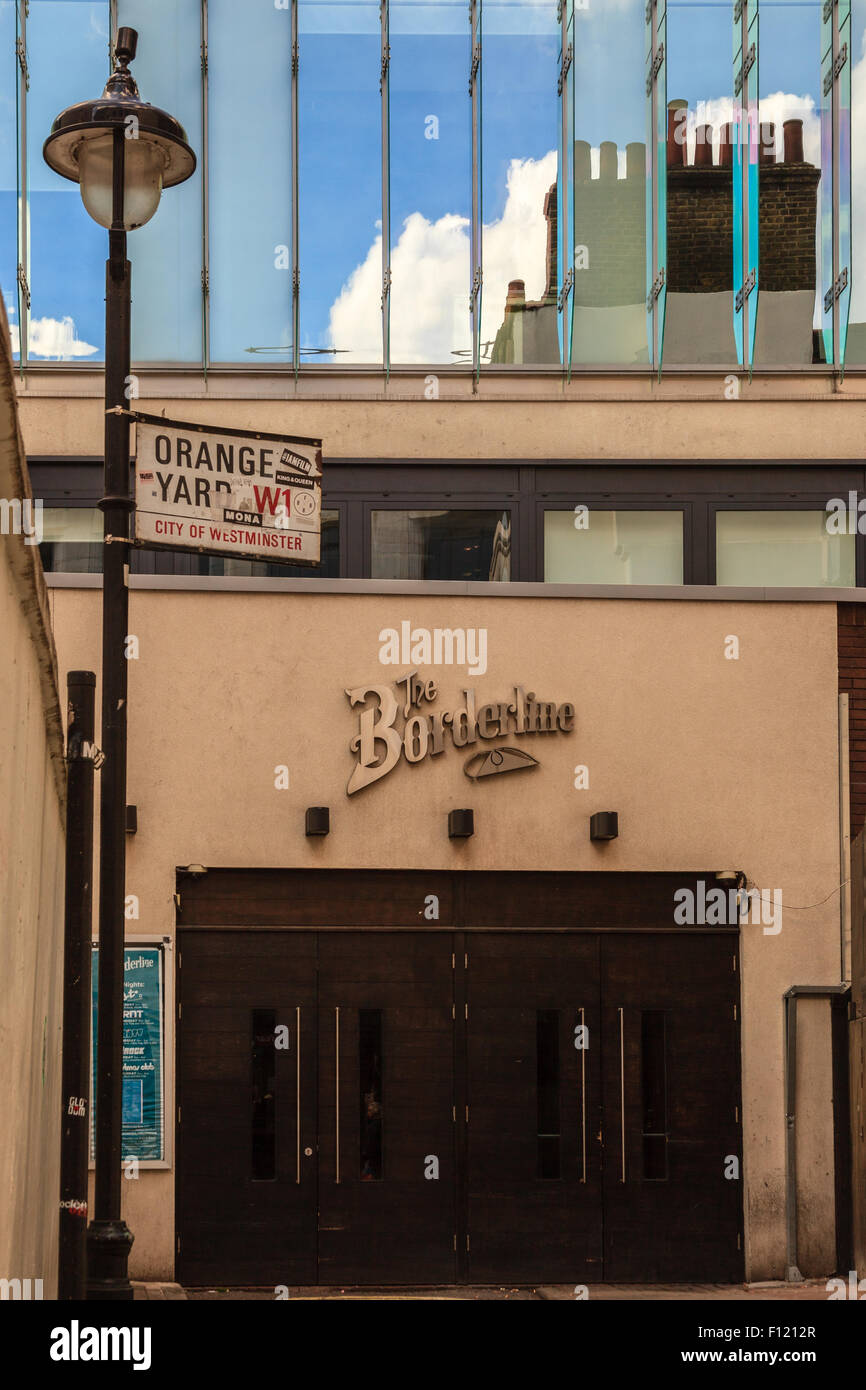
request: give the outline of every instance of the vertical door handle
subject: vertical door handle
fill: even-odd
[[[301,1012],[300,1007],[296,1007],[296,1038],[297,1042],[296,1051],[296,1183],[301,1184],[301,1167],[300,1163],[301,1149]]]
[[[336,1149],[336,1183],[340,1184],[340,1051],[340,1008],[336,1005],[335,1010],[335,1123]]]
[[[582,1170],[581,1183],[586,1183],[586,1088],[585,1065],[586,1049],[584,1045],[581,1049],[581,1136],[582,1158]],[[581,1042],[585,1041],[584,1021],[585,1013],[583,1006],[579,1009],[581,1029]]]
[[[626,1183],[626,1143],[625,1120],[625,1074],[624,1051],[624,1009],[619,1006],[620,1038],[620,1099],[621,1121],[621,1182]]]

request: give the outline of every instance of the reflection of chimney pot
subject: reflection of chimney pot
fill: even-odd
[[[618,176],[618,159],[616,143],[611,141],[602,141],[600,145],[599,170],[599,177],[604,180],[616,180]]]
[[[713,154],[712,143],[713,129],[711,125],[699,125],[696,130],[694,162],[695,167],[713,166]]]
[[[646,145],[641,142],[633,142],[626,145],[626,179],[644,179],[646,175]]]
[[[761,122],[759,129],[760,142],[759,147],[759,164],[775,164],[775,122]]]
[[[591,151],[590,142],[580,140],[574,142],[574,177],[576,182],[587,181],[591,179]]]
[[[506,309],[519,307],[525,303],[525,282],[521,279],[509,281],[507,296]]]
[[[721,130],[719,148],[719,164],[728,167],[732,166],[733,160],[733,123],[728,123],[722,125]]]
[[[688,104],[685,100],[676,99],[668,103],[667,124],[667,166],[671,167],[686,164],[686,139]]]
[[[804,163],[803,127],[803,121],[798,119],[791,119],[783,122],[784,154],[784,162],[789,163]]]

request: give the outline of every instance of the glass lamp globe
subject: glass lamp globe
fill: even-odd
[[[156,212],[161,197],[166,158],[160,146],[142,137],[124,140],[124,170],[123,227],[129,232],[146,224]],[[76,153],[80,176],[80,189],[85,208],[92,218],[105,228],[112,227],[113,195],[114,134],[111,130],[81,141]]]

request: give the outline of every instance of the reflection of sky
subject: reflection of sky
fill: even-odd
[[[66,106],[100,93],[108,72],[108,5],[90,0],[31,0],[26,31],[30,83],[27,98],[31,319],[73,319],[78,340],[99,350],[82,354],[81,361],[100,357],[104,334],[103,264],[106,253],[105,234],[84,211],[77,186],[55,174],[42,159],[42,145],[57,114]]]
[[[311,350],[333,346],[332,310],[355,271],[356,314],[344,295],[346,347],[373,362],[380,354],[380,54],[378,0],[299,0],[301,360],[341,361]],[[276,360],[287,361],[290,295],[286,271],[274,270],[274,249],[289,242],[290,151],[285,53],[290,15],[269,0],[245,0],[241,25],[228,0],[213,0],[209,7],[212,118],[210,179],[213,193],[211,288],[215,358],[249,361],[248,348],[274,347]],[[468,333],[468,232],[460,223],[470,209],[469,29],[467,0],[390,0],[391,237],[393,253],[413,213],[422,253],[392,285],[392,319],[399,324],[442,283]],[[41,159],[41,144],[60,108],[100,92],[107,72],[108,0],[31,0],[27,25],[29,66],[30,272],[34,319],[73,320],[83,362],[102,353],[105,234],[85,215],[76,187],[52,175]],[[508,170],[514,160],[540,161],[558,146],[558,30],[555,0],[487,0],[482,11],[483,217],[488,229],[506,216]],[[136,302],[134,356],[194,361],[200,339],[200,185],[198,176],[187,188],[170,190],[152,225],[130,236]],[[626,142],[645,139],[644,0],[592,0],[574,15],[575,139]],[[136,70],[145,99],[166,105],[183,120],[196,153],[201,154],[198,64],[199,0],[119,1],[119,20],[142,28]],[[731,96],[732,30],[730,0],[668,0],[668,95],[695,104]],[[761,96],[782,92],[819,101],[820,0],[761,0]],[[0,278],[7,306],[15,302],[15,5],[0,0]],[[491,232],[485,234],[485,289],[489,255],[492,282],[506,263]],[[860,56],[866,0],[855,0],[854,53]],[[447,243],[453,285],[436,258]],[[228,104],[247,140],[239,142],[225,113]],[[438,139],[424,138],[425,120],[438,119]],[[285,92],[269,98],[284,71]],[[436,225],[449,215],[459,221],[449,228]],[[455,351],[466,347],[453,329]]]

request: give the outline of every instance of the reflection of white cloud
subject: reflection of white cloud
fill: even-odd
[[[465,360],[470,356],[470,251],[468,218],[449,213],[433,222],[415,211],[405,221],[391,255],[391,359],[396,363],[444,363]],[[557,173],[557,156],[554,150],[539,160],[511,160],[506,177],[506,198],[501,218],[483,228],[482,339],[492,339],[503,320],[508,281],[524,279],[527,299],[540,299],[546,284],[547,225],[543,204]],[[381,294],[381,238],[375,239],[363,263],[353,271],[330,311],[329,336],[334,347],[347,350],[335,357],[336,363],[364,362],[379,359],[378,334]]]
[[[527,300],[538,300],[543,294],[546,282],[547,221],[543,213],[546,194],[557,177],[557,152],[551,151],[539,160],[511,160],[506,178],[506,198],[502,218],[483,229],[483,274],[482,337],[484,341],[492,339],[503,321],[508,282],[513,279],[524,279]]]
[[[29,326],[29,356],[61,360],[92,355],[98,351],[97,347],[88,344],[77,338],[74,322],[69,315],[60,320],[46,317],[32,320]],[[10,322],[10,332],[13,350],[18,353],[20,347],[19,326]]]

